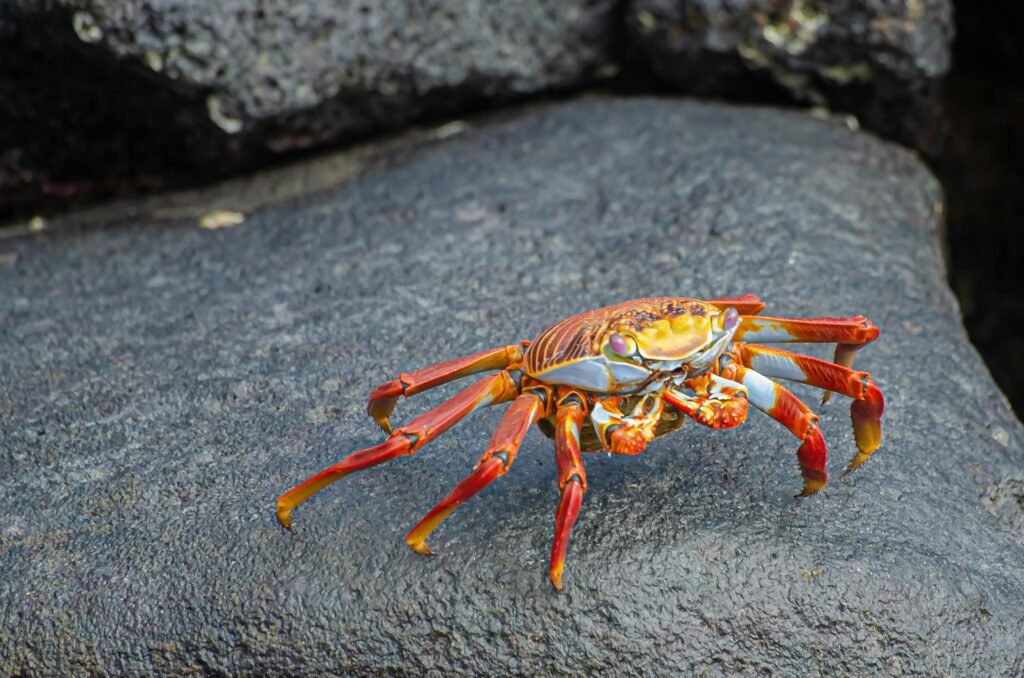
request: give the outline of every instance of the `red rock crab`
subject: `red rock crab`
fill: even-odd
[[[496,348],[399,375],[372,391],[367,412],[390,435],[383,443],[354,453],[283,494],[276,502],[279,523],[291,529],[293,509],[324,487],[350,473],[417,451],[477,408],[512,401],[474,470],[412,529],[405,539],[416,553],[431,554],[425,539],[452,511],[510,469],[525,434],[533,423],[554,440],[560,495],[548,576],[560,590],[569,536],[588,486],[581,453],[600,450],[629,455],[643,452],[649,441],[680,428],[687,418],[719,430],[743,424],[750,403],[787,427],[801,442],[796,454],[805,484],[799,496],[814,494],[827,483],[826,446],[813,411],[773,378],[803,382],[826,390],[822,404],[833,391],[853,398],[851,414],[857,451],[845,472],[860,467],[880,445],[884,398],[868,373],[851,369],[856,351],[879,336],[879,329],[862,316],[801,319],[759,316],[765,305],[753,294],[704,301],[681,297],[644,298],[574,315],[546,329],[533,340]],[[444,403],[394,430],[389,418],[398,400],[467,375],[494,370]],[[837,343],[833,363],[767,345],[790,342]]]

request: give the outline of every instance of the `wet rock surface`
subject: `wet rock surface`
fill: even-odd
[[[926,151],[938,151],[944,136],[939,94],[942,78],[949,69],[953,28],[952,0],[741,0],[735,3],[718,0],[634,0],[625,12],[632,39],[662,80],[686,92],[739,98],[787,96],[806,103],[854,113],[865,127]]]
[[[1024,546],[1017,512],[1024,433],[964,336],[936,246],[941,194],[932,176],[906,151],[802,114],[671,101],[596,99],[519,111],[401,155],[388,166],[323,192],[254,213],[236,227],[202,231],[190,220],[123,221],[77,233],[73,214],[56,234],[0,243],[0,478],[0,673],[343,672],[760,671],[784,674],[885,673],[1015,674],[1024,669]],[[403,544],[404,533],[470,470],[501,412],[481,412],[418,454],[340,481],[297,510],[294,535],[278,527],[273,514],[275,496],[317,469],[382,437],[362,411],[370,388],[400,371],[525,337],[576,311],[648,294],[718,295],[755,292],[779,315],[867,314],[884,332],[858,359],[887,394],[884,446],[863,469],[808,500],[791,497],[800,487],[793,436],[759,412],[737,431],[714,432],[691,425],[633,458],[586,456],[590,488],[570,548],[564,594],[554,593],[545,576],[557,496],[551,443],[534,430],[507,476],[459,509],[433,537],[437,558],[417,557]],[[837,397],[821,412],[835,476],[854,448],[845,401]],[[401,404],[402,418],[439,402],[448,389]],[[795,386],[809,404],[817,393]]]
[[[210,175],[250,165],[266,155],[317,146],[400,126],[419,119],[530,93],[585,84],[609,65],[616,25],[612,0],[498,3],[476,1],[324,3],[307,0],[278,3],[227,2],[199,3],[176,0],[12,0],[0,9],[0,201],[23,204],[183,181],[182,175]]]

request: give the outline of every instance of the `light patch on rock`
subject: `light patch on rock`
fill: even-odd
[[[329,392],[336,392],[340,390],[342,383],[340,379],[333,379],[328,379],[321,383],[320,388],[322,391]]]
[[[94,44],[100,41],[103,37],[103,32],[96,20],[92,15],[84,11],[78,11],[73,14],[72,19],[72,26],[75,33],[81,41],[90,44]]]
[[[818,33],[821,28],[829,23],[828,16],[807,7],[803,0],[797,0],[792,6],[788,14],[779,22],[766,25],[762,30],[762,37],[771,44],[784,50],[788,53],[795,56],[802,54],[817,40]]]
[[[994,424],[990,432],[993,439],[994,439],[1004,447],[1009,447],[1010,439],[1009,433],[1002,427]]]
[[[808,568],[800,568],[799,573],[804,580],[809,583],[813,581],[817,577],[823,575],[823,569],[820,567]]]
[[[777,83],[787,90],[794,96],[810,101],[814,104],[821,106],[825,105],[826,101],[825,97],[810,86],[810,80],[807,74],[790,70],[778,64],[772,56],[763,52],[750,42],[737,44],[737,51],[741,57],[751,68],[766,70]]]
[[[433,136],[437,139],[443,139],[460,134],[466,130],[468,126],[465,122],[456,120],[449,122],[438,127],[434,131]]]
[[[223,110],[220,98],[215,95],[209,95],[206,100],[208,115],[212,122],[228,134],[234,134],[238,132],[242,129],[242,123],[240,119],[231,116]]]
[[[857,62],[850,64],[838,64],[824,65],[817,68],[817,71],[822,77],[841,85],[845,85],[854,82],[869,82],[874,78],[874,73],[869,63],[865,62]]]
[[[657,26],[657,21],[653,15],[649,12],[641,10],[635,13],[635,19],[641,33],[650,33],[654,31]]]
[[[201,216],[198,221],[200,228],[212,230],[239,225],[245,221],[245,215],[241,212],[226,210],[214,210]]]
[[[153,50],[147,50],[144,55],[144,59],[148,67],[155,72],[159,72],[163,70],[163,58],[159,51]]]

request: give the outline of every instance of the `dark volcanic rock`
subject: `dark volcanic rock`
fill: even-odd
[[[854,113],[866,127],[930,152],[936,150],[943,139],[938,90],[949,67],[953,27],[952,0],[736,0],[633,0],[626,14],[632,38],[663,80],[691,93],[727,95],[749,100],[754,91],[769,97],[772,90],[782,90],[796,100]]]
[[[954,65],[946,85],[947,108],[953,130],[941,156],[933,165],[947,195],[947,238],[952,286],[957,295],[971,340],[986,360],[994,378],[1018,413],[1024,413],[1024,359],[1019,328],[1024,326],[1024,290],[1019,273],[1024,269],[1024,234],[1020,219],[1024,209],[1024,98],[1024,4],[983,0],[958,4]]]
[[[0,478],[0,673],[360,672],[694,673],[1019,675],[1024,667],[1024,536],[1019,513],[1024,433],[966,340],[944,278],[935,238],[942,202],[936,182],[909,152],[802,114],[679,102],[592,100],[523,112],[403,155],[396,164],[321,194],[252,214],[242,226],[214,231],[155,220],[107,230],[7,241],[0,256]],[[884,446],[862,470],[807,501],[791,497],[800,485],[791,434],[757,411],[741,429],[719,433],[692,425],[634,457],[587,456],[590,491],[570,547],[565,593],[554,593],[545,577],[556,499],[551,443],[533,432],[508,476],[458,510],[433,537],[437,558],[416,557],[403,543],[404,532],[469,471],[501,413],[481,412],[414,457],[346,478],[298,510],[296,534],[278,527],[273,514],[275,496],[308,474],[382,437],[362,411],[369,388],[400,371],[535,334],[552,321],[582,309],[647,294],[732,295],[747,290],[763,296],[773,314],[867,314],[884,332],[859,358],[887,394]],[[853,450],[845,402],[836,397],[822,412],[836,472]],[[447,389],[402,404],[403,418],[439,401]],[[795,391],[814,403],[813,388]]]
[[[139,182],[138,174],[151,174],[150,184],[184,172],[214,173],[237,167],[263,154],[311,146],[402,125],[427,115],[462,110],[472,104],[585,83],[609,64],[615,23],[613,0],[584,0],[517,3],[447,0],[422,4],[398,0],[334,3],[301,0],[273,3],[238,0],[202,3],[173,0],[14,0],[0,4],[0,204],[115,190]]]

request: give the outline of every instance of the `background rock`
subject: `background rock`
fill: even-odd
[[[1024,433],[964,336],[937,250],[940,190],[918,161],[902,150],[803,114],[643,99],[586,101],[525,111],[396,157],[393,164],[323,193],[251,214],[243,225],[214,231],[197,229],[193,220],[120,222],[120,228],[76,233],[74,214],[54,234],[4,242],[0,260],[0,423],[0,673],[363,672],[724,672],[1011,675],[1024,669],[1024,537],[1019,519]],[[343,480],[297,511],[297,532],[289,535],[274,522],[273,501],[280,492],[345,453],[381,439],[362,411],[369,388],[399,371],[533,334],[571,312],[649,293],[728,294],[755,291],[780,315],[866,313],[884,332],[859,358],[887,394],[885,445],[864,469],[806,502],[791,498],[800,485],[791,435],[758,412],[739,430],[718,433],[692,426],[634,458],[587,457],[590,491],[573,537],[564,594],[554,594],[544,576],[557,494],[550,443],[534,432],[509,475],[454,514],[432,540],[441,556],[423,560],[401,541],[408,528],[468,472],[501,412],[480,413],[418,455]],[[822,412],[835,472],[854,449],[841,397]],[[406,417],[444,397],[431,392],[402,405]],[[812,403],[813,389],[794,389]]]
[[[855,114],[863,126],[928,152],[937,152],[943,137],[940,91],[941,80],[949,68],[953,26],[952,0],[770,0],[632,0],[625,15],[633,41],[663,80],[687,93],[728,96],[747,101],[754,97],[791,97],[797,101]]]
[[[13,0],[0,7],[0,205],[38,203],[40,199],[102,193],[211,175],[247,166],[267,154],[311,147],[404,125],[427,116],[459,111],[516,96],[584,84],[608,67],[616,26],[613,0],[562,0],[525,3],[443,0],[422,4],[390,0],[376,2],[324,3],[307,0],[256,3],[249,0],[203,3],[180,0]]]
[[[946,82],[947,108],[955,129],[934,167],[947,195],[947,238],[952,286],[959,300],[971,341],[981,352],[1000,387],[1019,413],[1024,413],[1024,359],[1019,328],[1024,326],[1024,289],[1018,273],[1024,269],[1024,232],[1021,228],[1021,216],[1024,212],[1024,115],[1024,5],[991,0],[958,4],[955,66]]]

